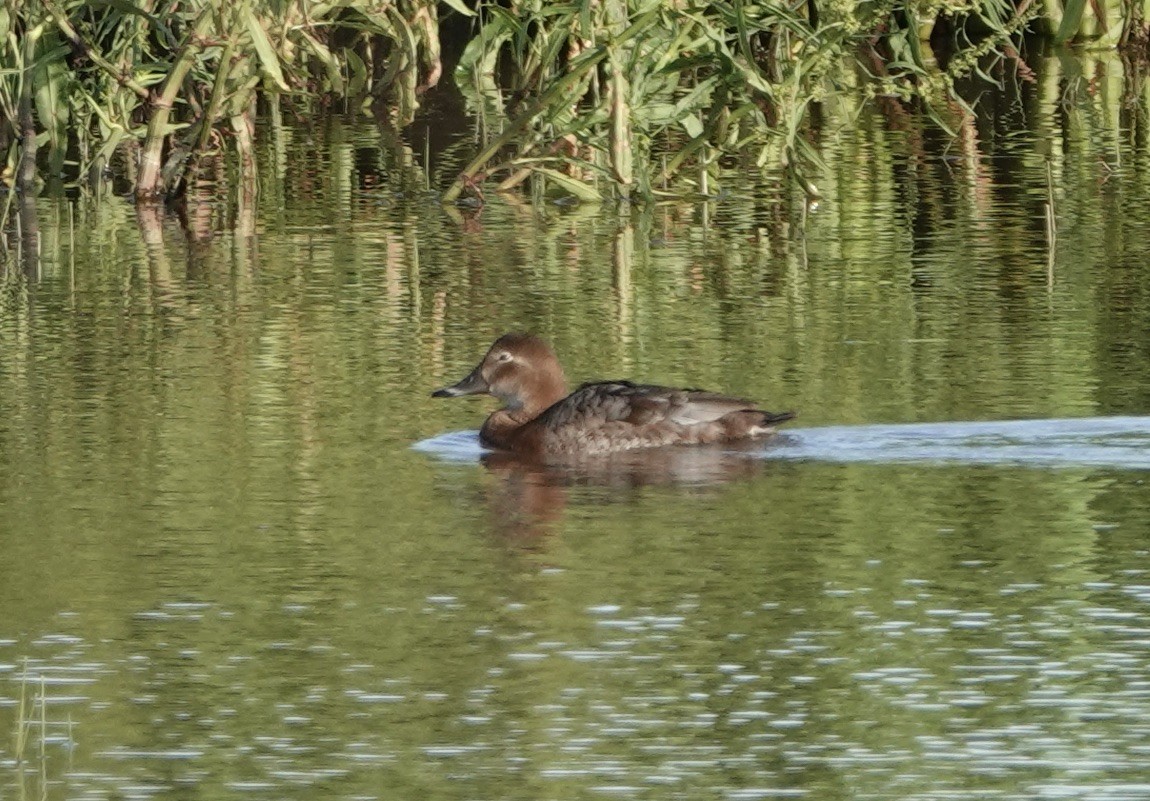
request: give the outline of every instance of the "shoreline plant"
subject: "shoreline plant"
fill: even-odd
[[[179,196],[205,164],[226,156],[234,166],[241,198],[255,196],[255,123],[259,117],[279,126],[286,110],[299,116],[373,109],[398,129],[414,122],[424,94],[440,83],[445,63],[455,65],[451,76],[476,124],[475,155],[443,190],[443,200],[512,189],[528,181],[585,200],[709,196],[728,170],[784,170],[808,195],[817,196],[818,155],[811,142],[813,111],[843,89],[927,114],[942,129],[951,131],[969,110],[955,82],[985,73],[987,62],[1014,62],[1023,78],[1025,37],[1038,34],[1053,42],[1093,37],[1147,57],[1146,0],[1124,0],[1115,23],[1102,0],[1067,0],[1057,18],[1034,0],[902,0],[783,0],[602,0],[470,2],[466,0],[236,0],[118,0],[8,0],[0,10],[0,181],[19,192],[34,192],[44,185],[102,191],[114,179],[143,202]]]
[[[174,195],[201,160],[232,149],[244,175],[255,176],[243,165],[252,161],[256,111],[279,120],[285,98],[299,114],[341,102],[355,106],[379,100],[391,108],[398,126],[412,121],[420,95],[437,82],[441,73],[438,31],[439,3],[422,0],[401,0],[396,3],[237,0],[134,0],[93,4],[84,0],[9,0],[0,11],[0,150],[4,183],[28,192],[43,182],[100,186],[114,170],[128,182],[137,198],[148,200]]]

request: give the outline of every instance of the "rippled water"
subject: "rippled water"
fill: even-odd
[[[0,732],[0,798],[305,798],[1150,799],[1150,417],[1150,188],[1138,140],[1084,135],[1091,101],[1052,77],[1014,98],[1035,124],[1012,129],[981,116],[958,145],[866,118],[824,142],[826,199],[800,223],[786,193],[734,186],[717,200],[626,211],[497,201],[480,210],[441,209],[403,152],[366,125],[296,132],[277,154],[248,238],[225,206],[203,206],[196,221],[149,217],[116,197],[81,203],[39,198],[21,220],[37,232],[0,280]],[[432,400],[430,390],[462,375],[499,331],[530,328],[553,340],[572,382],[612,377],[722,389],[801,416],[763,449],[678,449],[594,466],[539,466],[481,452],[474,433],[491,402]],[[1053,152],[1059,230],[1052,262],[1045,231],[1048,165],[1036,152]]]
[[[729,448],[676,450],[676,455],[688,458],[701,452],[704,458],[725,459],[731,456],[840,462],[888,463],[911,462],[919,463],[1014,464],[1021,466],[1105,467],[1140,470],[1150,469],[1150,417],[1103,417],[1096,418],[913,424],[833,426],[806,429],[789,427],[773,438],[736,451]],[[449,461],[479,461],[489,452],[479,443],[478,430],[445,434],[416,443],[414,448]],[[632,457],[639,462],[650,462],[649,453]]]

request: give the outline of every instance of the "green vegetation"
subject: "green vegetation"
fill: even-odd
[[[14,0],[0,10],[0,106],[5,121],[0,133],[5,181],[26,190],[42,180],[85,180],[97,186],[117,159],[139,198],[157,197],[174,191],[204,156],[219,152],[224,138],[231,138],[243,176],[250,176],[256,100],[274,123],[280,119],[281,100],[288,97],[299,113],[338,100],[361,103],[373,98],[385,100],[400,124],[411,122],[419,94],[437,81],[440,71],[437,3],[412,0],[395,4],[286,2],[123,2],[93,3],[82,0]]]
[[[479,126],[478,152],[446,189],[445,200],[482,192],[490,177],[501,191],[534,178],[580,198],[711,194],[725,171],[784,167],[808,194],[818,194],[812,175],[820,162],[810,143],[813,110],[834,90],[899,100],[951,131],[968,110],[955,89],[956,80],[982,71],[987,59],[1018,60],[1018,44],[1028,30],[1066,41],[1077,36],[1107,37],[1145,55],[1144,0],[1125,0],[1117,26],[1107,19],[1104,2],[1068,1],[1055,20],[1041,17],[1041,5],[1030,0],[822,2],[604,0],[479,2],[418,0],[313,2],[306,0],[177,0],[163,5],[151,0],[9,0],[0,11],[0,164],[4,183],[26,191],[46,182],[99,188],[114,174],[143,199],[179,194],[205,163],[231,150],[243,197],[255,192],[254,135],[257,112],[277,127],[285,106],[301,116],[329,109],[381,109],[398,128],[414,121],[422,94],[440,82],[445,47],[458,57],[454,78]]]

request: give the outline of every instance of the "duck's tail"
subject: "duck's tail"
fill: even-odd
[[[761,410],[746,411],[743,425],[750,423],[749,427],[743,429],[735,435],[737,437],[750,437],[754,438],[774,435],[777,425],[792,419],[796,416],[796,412],[789,412],[775,413]]]
[[[772,426],[794,419],[798,413],[791,411],[777,413],[762,411],[762,421],[761,425]]]

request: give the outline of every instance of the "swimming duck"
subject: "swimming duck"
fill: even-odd
[[[555,353],[545,341],[531,334],[507,333],[497,339],[479,364],[461,381],[433,392],[433,397],[454,397],[489,393],[506,404],[487,418],[479,432],[482,445],[527,456],[550,457],[594,455],[668,445],[695,445],[730,442],[775,434],[775,425],[794,418],[793,412],[773,413],[758,409],[753,402],[698,389],[681,389],[619,381],[587,382],[568,395],[564,373]]]

